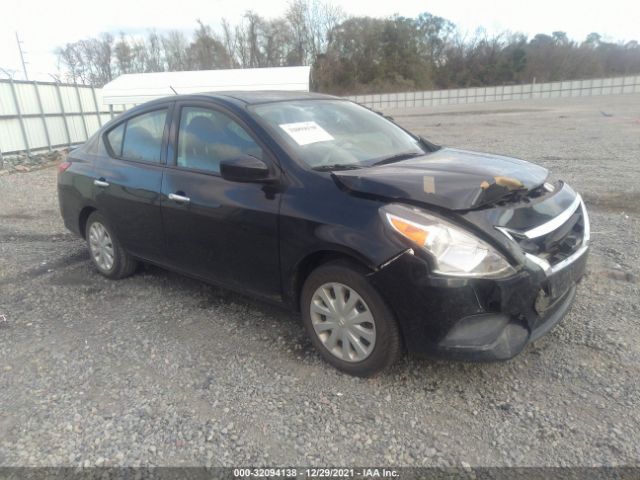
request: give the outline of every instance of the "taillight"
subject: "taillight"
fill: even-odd
[[[58,172],[59,174],[64,172],[65,171],[71,166],[71,162],[65,161],[63,162],[61,162],[58,166]]]

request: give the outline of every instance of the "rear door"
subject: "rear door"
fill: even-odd
[[[115,230],[118,238],[128,252],[137,257],[154,261],[162,261],[164,256],[164,248],[160,199],[160,193],[168,132],[173,104],[173,102],[155,106],[136,115],[127,117],[106,132],[104,138],[108,156],[95,164],[94,195],[97,208],[105,215]]]
[[[210,102],[181,102],[176,105],[171,133],[172,157],[168,159],[162,186],[162,211],[168,258],[175,267],[215,282],[278,300],[281,294],[278,249],[278,212],[280,196],[275,186],[259,183],[243,183],[227,181],[220,176],[220,161],[246,153],[260,158],[275,169],[274,160],[258,139],[240,119],[230,112]]]

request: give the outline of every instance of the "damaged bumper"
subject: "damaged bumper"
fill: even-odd
[[[401,255],[370,276],[370,280],[376,286],[395,312],[408,350],[443,357],[477,361],[504,360],[514,357],[529,343],[541,337],[562,320],[569,310],[575,296],[576,286],[585,271],[587,249],[559,271],[551,273],[532,264],[511,277],[503,279],[475,279],[442,277],[431,274],[427,261],[409,252]]]

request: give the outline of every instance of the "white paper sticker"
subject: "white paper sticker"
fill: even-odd
[[[334,140],[332,136],[315,122],[311,121],[299,122],[278,125],[300,146],[318,142]]]

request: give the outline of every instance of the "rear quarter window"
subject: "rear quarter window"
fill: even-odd
[[[107,141],[111,149],[115,155],[119,157],[122,156],[122,148],[124,136],[125,126],[126,128],[126,122],[119,125],[107,133]]]

